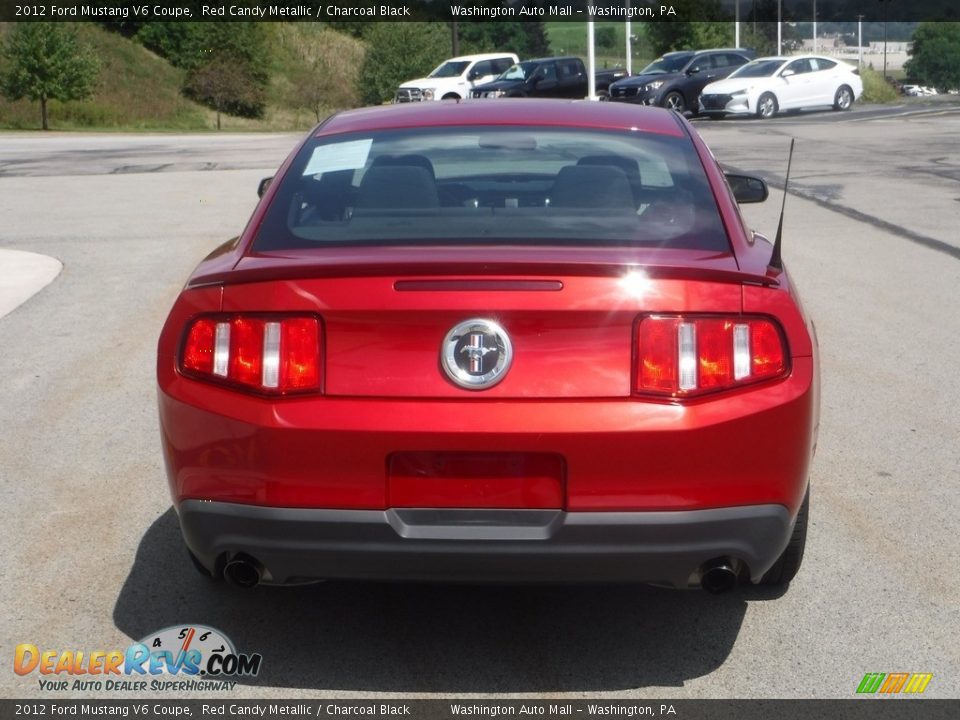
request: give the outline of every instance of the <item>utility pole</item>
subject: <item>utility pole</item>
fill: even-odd
[[[888,11],[890,0],[880,0],[884,7],[883,26],[883,41],[884,45],[883,54],[883,75],[885,82],[887,77],[887,27]]]
[[[813,0],[813,52],[816,53],[817,51],[817,5],[816,0]]]
[[[596,94],[595,61],[595,32],[594,21],[587,21],[588,63],[588,100],[599,100]]]
[[[862,33],[862,22],[864,15],[860,14],[858,17],[858,66],[862,71],[863,63],[863,56]]]
[[[631,28],[630,14],[631,6],[631,0],[626,0],[627,19],[625,22],[625,38],[626,60],[626,64],[625,68],[628,76],[632,75],[632,51]]]
[[[740,48],[740,13],[739,0],[735,0],[735,47]]]
[[[777,56],[782,55],[782,0],[778,0],[777,7],[778,11],[777,32]]]

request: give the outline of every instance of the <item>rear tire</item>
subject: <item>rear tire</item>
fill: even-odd
[[[679,92],[675,91],[671,91],[663,98],[663,107],[674,110],[682,115],[686,109],[686,104],[683,95]]]
[[[850,87],[844,85],[837,89],[833,107],[837,111],[845,111],[850,109],[854,100],[853,92]]]
[[[807,530],[809,502],[809,488],[808,488],[798,514],[789,543],[774,565],[764,575],[758,584],[765,586],[783,586],[788,585],[800,569],[804,553]]]
[[[771,119],[778,111],[778,103],[775,96],[771,93],[764,93],[759,99],[756,112],[757,117],[763,119]]]

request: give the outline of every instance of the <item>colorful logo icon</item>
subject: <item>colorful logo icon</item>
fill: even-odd
[[[924,692],[933,677],[933,673],[910,673],[901,672],[897,673],[866,673],[855,692],[859,694],[920,694]]]

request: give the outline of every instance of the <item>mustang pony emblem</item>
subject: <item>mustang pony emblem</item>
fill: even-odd
[[[441,366],[450,380],[461,387],[468,389],[484,389],[492,386],[503,380],[512,360],[512,346],[506,331],[498,324],[492,321],[483,319],[472,319],[458,324],[446,334],[441,350]]]
[[[472,374],[477,374],[482,372],[483,359],[488,353],[497,351],[492,347],[485,347],[483,344],[484,335],[477,333],[472,333],[469,337],[469,344],[461,347],[459,352],[468,356],[470,360],[469,372]]]

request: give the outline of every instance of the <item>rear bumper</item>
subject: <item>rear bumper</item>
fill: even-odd
[[[756,581],[772,566],[788,542],[795,519],[783,505],[758,505],[675,512],[567,512],[559,510],[473,510],[441,509],[339,510],[261,507],[241,504],[187,500],[178,507],[182,532],[189,548],[204,566],[216,573],[240,552],[261,563],[264,582],[282,584],[317,579],[369,579],[458,582],[649,582],[681,588],[698,586],[702,564],[719,557],[733,559]]]
[[[803,499],[813,450],[816,394],[812,358],[794,358],[791,375],[781,381],[684,405],[643,401],[638,399],[549,401],[428,401],[322,397],[290,398],[275,402],[200,383],[171,373],[159,393],[161,430],[173,504],[196,500],[281,508],[382,510],[398,507],[438,507],[428,492],[399,499],[390,461],[398,454],[496,453],[562,457],[560,498],[556,504],[517,504],[510,501],[487,505],[444,503],[440,506],[559,508],[573,512],[680,511],[760,505],[784,505],[794,515]]]

